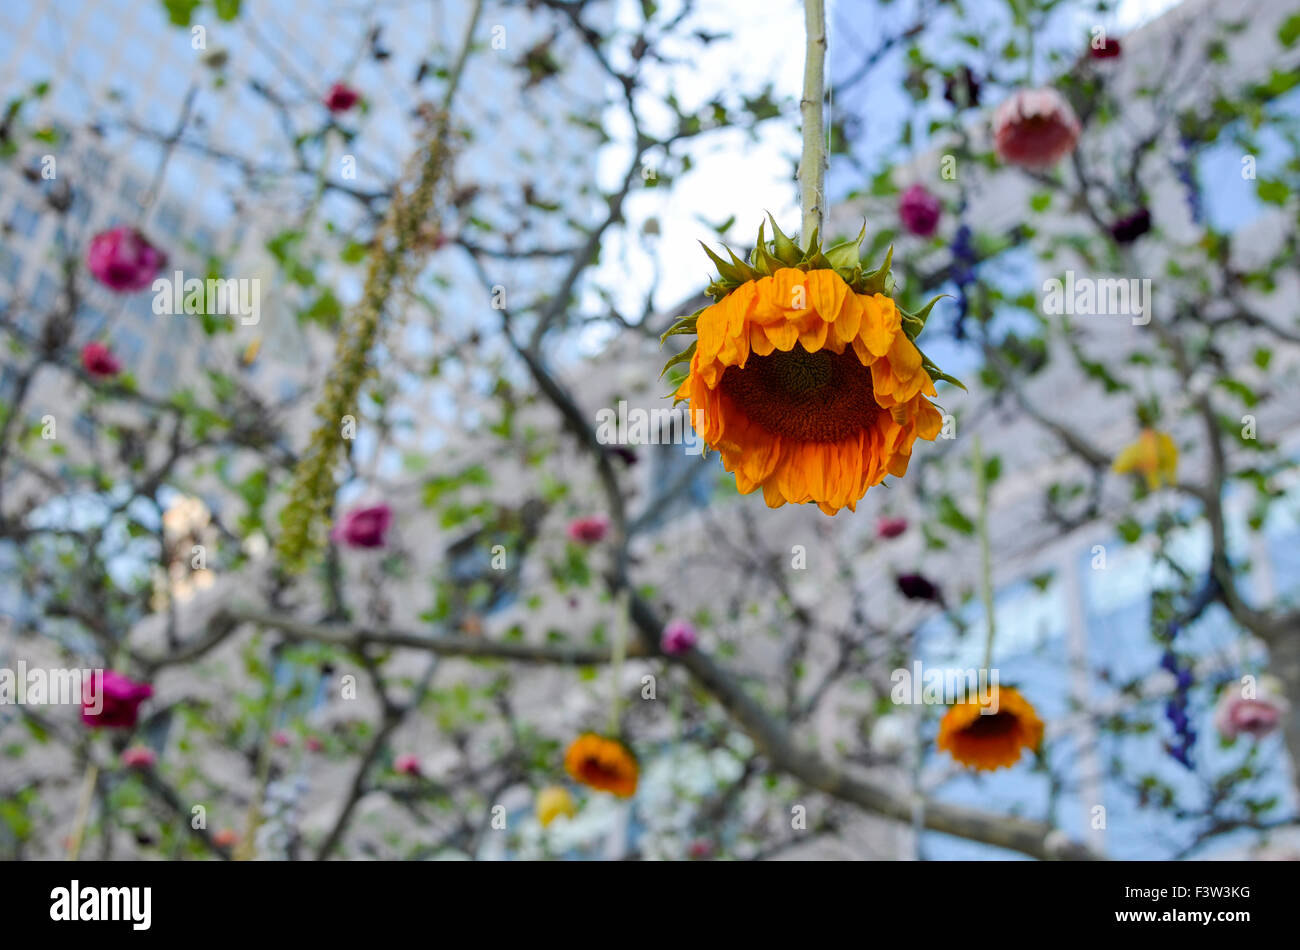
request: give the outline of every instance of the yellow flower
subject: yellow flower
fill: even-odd
[[[596,789],[610,792],[618,797],[625,798],[631,797],[636,791],[639,772],[637,761],[628,748],[620,741],[603,737],[591,732],[580,736],[571,743],[565,754],[565,768],[569,775],[580,783]]]
[[[937,742],[938,749],[948,751],[958,763],[978,770],[992,770],[1013,765],[1019,760],[1024,749],[1036,749],[1043,738],[1043,725],[1032,705],[1015,689],[994,687],[987,707],[976,700],[955,704],[947,711],[940,724]],[[996,712],[984,713],[985,708],[996,709]]]
[[[735,474],[738,491],[745,494],[761,488],[768,507],[815,501],[826,515],[854,506],[867,490],[889,475],[902,476],[907,470],[916,438],[932,440],[941,432],[942,415],[925,397],[935,396],[934,379],[950,380],[925,358],[913,341],[930,308],[913,315],[901,310],[893,299],[888,257],[880,269],[864,275],[856,254],[860,238],[822,252],[815,242],[803,253],[781,233],[770,249],[761,229],[752,266],[733,258],[730,266],[715,256],[723,277],[709,287],[718,302],[679,322],[669,333],[696,333],[696,343],[674,362],[689,360],[689,371],[674,395],[689,402],[691,422],[708,446],[719,451],[726,470]]]
[[[554,785],[542,789],[538,794],[536,800],[536,817],[544,828],[561,815],[571,818],[576,814],[576,808],[572,797],[565,787]]]
[[[1142,474],[1150,491],[1155,491],[1163,484],[1174,485],[1177,477],[1178,449],[1171,436],[1167,433],[1148,428],[1143,430],[1137,441],[1124,449],[1116,458],[1113,464],[1114,471],[1118,473],[1129,473],[1134,472]]]

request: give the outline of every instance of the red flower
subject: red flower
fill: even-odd
[[[150,286],[156,274],[166,263],[167,255],[152,245],[137,229],[123,226],[98,233],[91,240],[87,253],[87,266],[95,278],[114,291],[122,293],[137,291]]]
[[[687,621],[678,619],[668,622],[661,636],[661,648],[665,654],[674,656],[683,654],[695,648],[698,642],[698,635],[694,627]]]
[[[1021,90],[1002,102],[995,112],[993,119],[995,146],[998,154],[1004,161],[1031,169],[1047,169],[1074,150],[1081,132],[1081,125],[1070,104],[1055,89],[1045,87],[1037,90]]]
[[[356,105],[360,98],[359,93],[342,83],[336,81],[330,89],[323,101],[327,108],[334,113],[340,113],[348,111]]]
[[[415,777],[421,776],[421,767],[418,759],[415,755],[405,754],[396,758],[394,762],[394,769],[399,773]]]
[[[95,677],[83,685],[83,704],[82,719],[85,724],[92,727],[133,728],[137,723],[140,704],[154,693],[150,685],[136,682],[115,671],[103,671],[100,687],[97,691]]]
[[[899,204],[899,214],[904,227],[912,234],[923,237],[929,237],[933,235],[940,219],[942,207],[938,199],[920,184],[915,184],[902,193]]]
[[[105,344],[98,342],[89,342],[83,348],[81,354],[81,362],[84,369],[93,376],[106,378],[114,376],[121,371],[121,363],[111,352]]]
[[[1109,59],[1118,57],[1122,50],[1120,42],[1118,39],[1107,37],[1102,42],[1100,46],[1090,43],[1089,54],[1092,59]]]
[[[378,548],[384,546],[387,532],[392,522],[392,509],[386,504],[381,504],[353,509],[346,514],[330,535],[333,540],[342,542],[349,547],[370,548]]]
[[[595,544],[604,539],[609,527],[609,521],[605,516],[597,515],[574,519],[567,528],[567,534],[570,540],[585,544]]]

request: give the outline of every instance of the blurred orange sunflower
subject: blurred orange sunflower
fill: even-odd
[[[829,516],[847,506],[851,511],[869,487],[906,472],[916,438],[934,440],[942,427],[941,413],[924,397],[936,395],[934,380],[943,379],[961,385],[925,358],[914,342],[934,302],[914,315],[900,309],[891,297],[890,254],[878,270],[864,274],[858,254],[862,238],[821,251],[815,235],[808,250],[802,251],[773,224],[777,237],[769,244],[761,227],[752,260],[726,262],[709,251],[722,276],[707,289],[717,302],[678,322],[665,335],[694,332],[697,341],[664,368],[689,360],[689,371],[674,395],[689,402],[691,422],[708,446],[719,451],[727,471],[735,474],[738,491],[747,494],[761,487],[768,507],[813,501]]]
[[[1155,492],[1163,484],[1173,485],[1177,482],[1178,451],[1176,443],[1168,433],[1146,428],[1141,433],[1137,441],[1123,449],[1113,462],[1113,470],[1118,473],[1139,473],[1144,477],[1148,490]]]
[[[958,763],[978,770],[992,770],[1013,765],[1019,760],[1024,749],[1036,749],[1042,740],[1043,724],[1033,707],[1015,688],[994,686],[987,705],[975,700],[954,704],[945,714],[940,724],[937,742],[938,749],[948,751]],[[987,708],[994,708],[996,712],[983,712]]]
[[[571,743],[565,754],[565,769],[574,780],[596,789],[610,792],[621,799],[631,797],[636,791],[639,773],[638,763],[632,753],[622,742],[592,733],[587,733],[580,736]]]

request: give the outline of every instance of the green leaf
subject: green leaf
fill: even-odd
[[[170,21],[174,26],[185,27],[190,25],[193,12],[200,6],[200,0],[162,0]]]
[[[1280,25],[1277,35],[1279,40],[1284,46],[1289,47],[1293,46],[1300,37],[1300,12],[1291,16]]]
[[[214,5],[218,18],[224,21],[229,22],[237,19],[240,13],[241,4],[242,0],[214,0]]]

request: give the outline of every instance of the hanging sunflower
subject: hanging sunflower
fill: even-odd
[[[565,769],[574,780],[590,787],[609,792],[620,798],[630,798],[636,791],[639,773],[638,763],[630,750],[622,742],[592,733],[587,733],[580,736],[571,743],[565,754]]]
[[[1016,689],[1009,687],[994,687],[988,705],[975,700],[956,704],[949,708],[940,723],[937,743],[938,749],[948,751],[959,764],[981,771],[1009,767],[1019,760],[1024,749],[1036,749],[1042,740],[1043,724],[1033,707]],[[996,712],[987,713],[982,710],[995,707]]]
[[[915,314],[902,310],[892,298],[891,250],[879,268],[865,273],[858,254],[864,234],[822,251],[815,232],[806,251],[781,232],[773,220],[774,240],[766,241],[763,226],[749,263],[729,251],[730,263],[705,248],[721,274],[706,290],[716,302],[675,323],[665,335],[695,334],[696,340],[664,368],[689,361],[689,371],[674,396],[689,403],[692,424],[710,448],[716,449],[744,495],[761,487],[768,507],[815,501],[828,516],[855,505],[869,487],[906,472],[916,438],[935,439],[942,426],[941,414],[925,397],[936,395],[934,381],[940,379],[959,385],[924,356],[914,342],[937,298]]]

